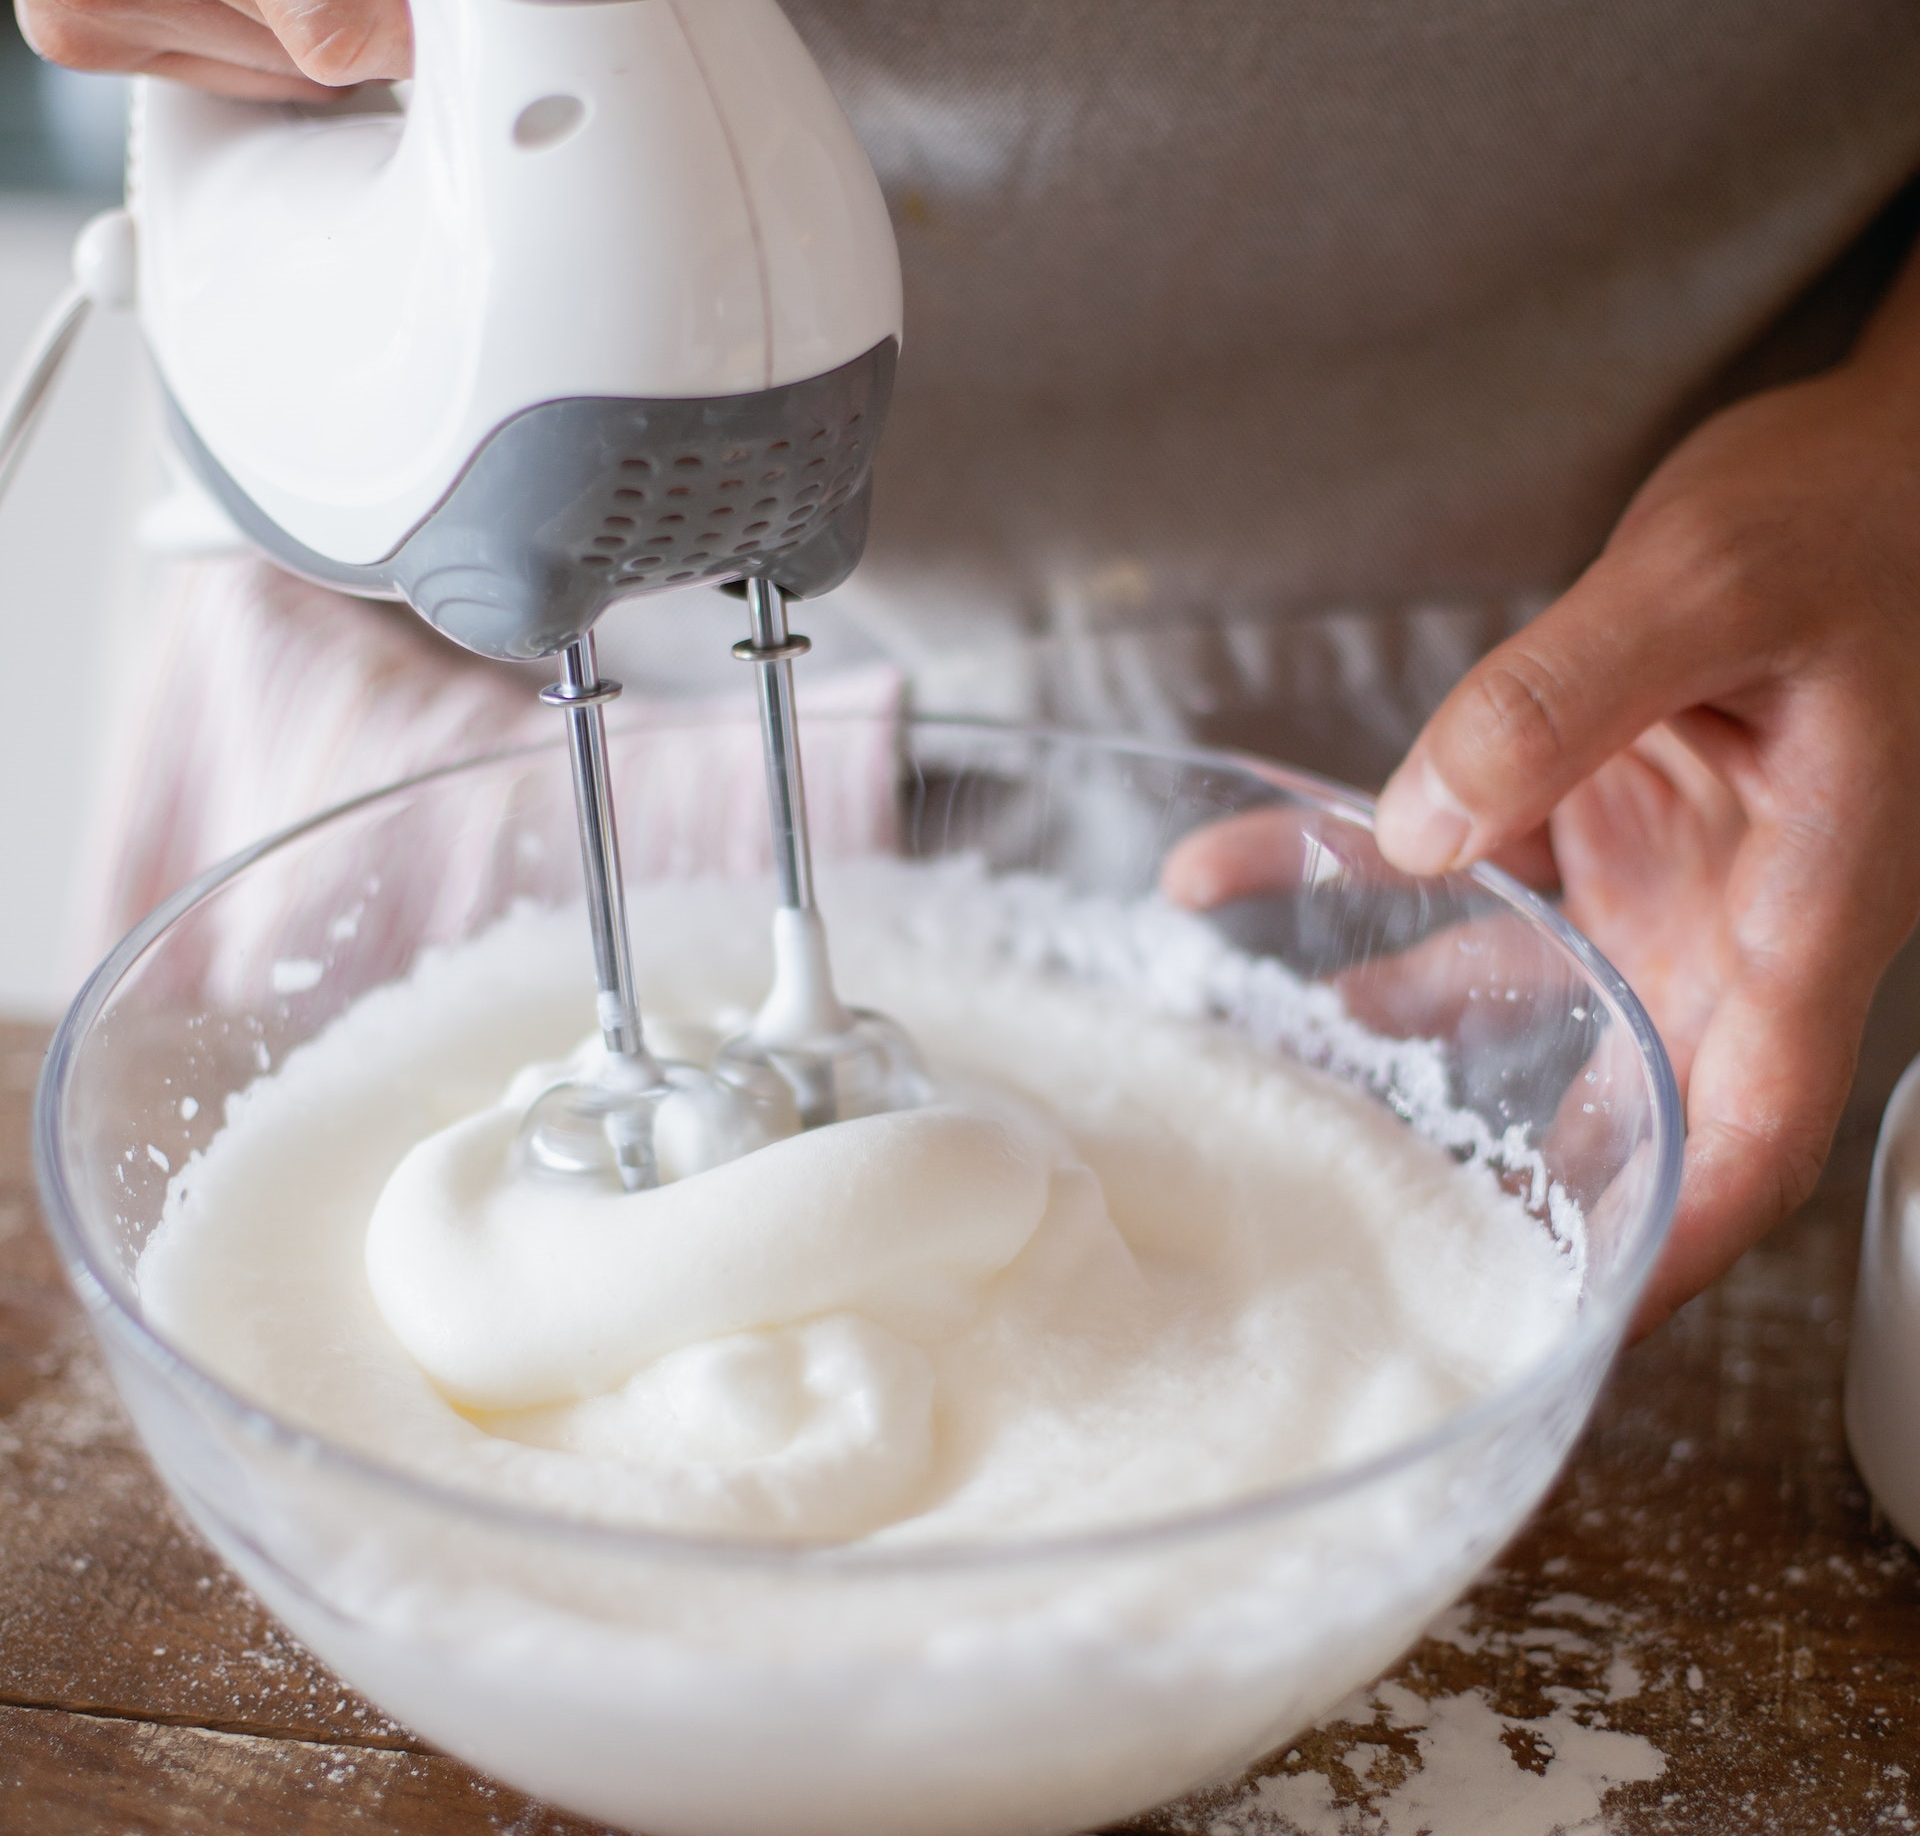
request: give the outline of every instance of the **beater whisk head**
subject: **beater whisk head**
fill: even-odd
[[[522,1163],[536,1174],[571,1179],[588,1179],[636,1192],[704,1171],[796,1131],[794,1104],[778,1074],[723,1076],[683,1062],[588,1049],[589,1064],[577,1064],[539,1090],[527,1106],[517,1141]]]

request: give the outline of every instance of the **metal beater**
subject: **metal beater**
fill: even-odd
[[[621,692],[621,684],[600,678],[590,631],[565,648],[561,681],[541,691],[542,700],[565,711],[604,1053],[592,1068],[557,1081],[530,1105],[519,1138],[530,1164],[550,1174],[600,1177],[609,1170],[629,1192],[658,1185],[662,1176],[659,1138],[663,1114],[671,1104],[683,1115],[679,1174],[734,1158],[773,1137],[778,1115],[763,1086],[724,1081],[696,1066],[654,1058],[645,1043],[635,984],[617,828],[607,761],[604,706]]]
[[[774,985],[749,1031],[724,1045],[716,1064],[722,1076],[753,1089],[771,1068],[791,1087],[804,1128],[915,1105],[927,1099],[928,1084],[915,1049],[897,1024],[876,1012],[845,1007],[833,986],[825,930],[815,901],[809,832],[794,699],[792,662],[811,648],[808,638],[789,631],[784,593],[773,580],[758,576],[745,582],[752,634],[734,646],[734,655],[756,665],[778,902],[774,923]]]

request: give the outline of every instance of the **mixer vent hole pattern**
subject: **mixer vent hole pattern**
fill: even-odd
[[[750,557],[775,555],[799,546],[839,511],[860,481],[867,459],[863,414],[856,412],[841,422],[817,427],[802,439],[783,438],[752,446],[736,444],[706,452],[683,449],[660,461],[632,455],[621,459],[617,479],[597,517],[598,528],[577,555],[580,565],[614,570],[615,578],[641,585],[683,585],[699,579],[735,576]],[[743,514],[752,519],[726,533]],[[657,478],[665,489],[648,488]]]

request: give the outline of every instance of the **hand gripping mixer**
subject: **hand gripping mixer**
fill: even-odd
[[[560,680],[541,693],[567,718],[605,1057],[534,1103],[521,1139],[533,1164],[559,1173],[613,1170],[630,1190],[660,1178],[655,1124],[675,1101],[681,1171],[732,1156],[781,1131],[781,1113],[808,1126],[920,1100],[925,1082],[899,1029],[836,998],[813,894],[794,706],[787,598],[824,592],[846,578],[865,545],[872,459],[890,394],[900,329],[898,256],[876,180],[830,90],[775,0],[415,0],[415,80],[326,110],[235,103],[155,80],[139,84],[132,127],[128,227],[94,230],[80,284],[102,298],[101,274],[137,269],[137,301],[178,448],[242,531],[282,565],[328,586],[405,601],[459,645],[495,659],[560,658]],[[774,989],[747,1034],[724,1048],[714,1074],[648,1052],[636,1000],[606,753],[603,706],[620,691],[596,669],[593,623],[618,598],[701,583],[743,583],[751,617],[738,653],[757,665],[779,892]],[[26,375],[16,444],[58,353]]]

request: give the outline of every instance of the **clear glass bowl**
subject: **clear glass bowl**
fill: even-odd
[[[1233,866],[1211,918],[1262,971],[1245,980],[1274,998],[1219,1004],[1215,1017],[1350,1080],[1455,1151],[1488,1157],[1544,1220],[1571,1198],[1586,1216],[1585,1292],[1571,1327],[1545,1358],[1496,1393],[1376,1458],[1231,1504],[1093,1535],[913,1551],[755,1546],[595,1527],[473,1498],[365,1460],[230,1392],[145,1324],[134,1274],[170,1174],[220,1126],[224,1101],[429,946],[473,936],[518,901],[578,898],[564,758],[545,747],[465,764],[343,806],[215,869],[142,924],[95,973],[58,1032],[39,1095],[37,1149],[46,1214],[125,1401],[162,1476],[207,1538],[302,1641],[384,1710],[478,1767],[573,1811],[662,1836],[979,1836],[1092,1828],[1236,1772],[1390,1663],[1508,1540],[1553,1478],[1588,1410],[1669,1225],[1683,1133],[1673,1076],[1646,1015],[1616,973],[1548,906],[1496,871],[1413,881],[1383,865],[1359,795],[1245,757],[980,725],[871,723],[808,733],[820,757],[853,755],[898,797],[876,817],[820,820],[824,849],[982,856],[993,870],[1038,870],[1104,895],[1152,892],[1175,845],[1216,823]],[[681,731],[620,736],[630,877],[639,881],[712,865],[709,779],[754,777],[752,736]]]

